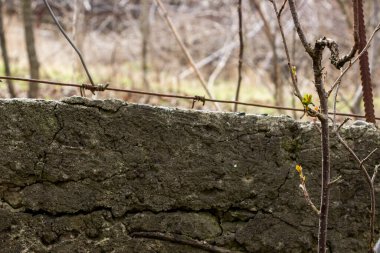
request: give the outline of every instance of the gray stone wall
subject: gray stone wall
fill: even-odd
[[[298,188],[299,179],[294,167],[297,162],[303,165],[309,191],[315,203],[319,203],[319,180],[321,159],[319,131],[312,124],[295,122],[292,118],[191,111],[129,104],[119,101],[92,101],[76,97],[60,101],[22,100],[0,100],[0,252],[126,252],[137,253],[160,252],[165,253],[226,252],[313,252],[316,248],[318,219],[305,202]],[[354,161],[332,134],[332,175],[343,177],[343,182],[332,189],[332,194],[328,244],[330,252],[365,252],[368,239],[368,224],[369,192],[363,177]],[[362,158],[380,144],[380,132],[371,126],[359,122],[342,130],[342,135]],[[380,162],[380,152],[376,152],[368,164],[369,169]],[[380,206],[380,193],[376,199]]]

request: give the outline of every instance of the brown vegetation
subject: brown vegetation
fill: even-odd
[[[96,83],[109,82],[111,87],[119,87],[155,91],[204,96],[205,92],[199,83],[166,23],[160,16],[156,5],[152,3],[143,8],[139,1],[51,1],[54,10],[63,26],[85,56],[90,71],[93,75]],[[200,4],[196,1],[163,1],[174,24],[186,46],[205,79],[214,98],[234,100],[236,87],[239,49],[238,26],[238,16],[236,12],[236,1],[230,0],[221,1],[205,1]],[[243,24],[245,47],[240,101],[292,106],[292,95],[287,74],[285,56],[283,50],[273,50],[281,46],[281,39],[277,36],[271,39],[270,34],[279,34],[271,7],[266,1],[242,1]],[[85,74],[73,50],[59,33],[42,1],[32,1],[34,17],[36,21],[34,25],[37,55],[39,56],[41,68],[41,78],[45,79],[75,82],[79,83],[86,82]],[[304,0],[299,2],[299,15],[303,19],[303,24],[310,37],[317,37],[322,34],[337,40],[350,32],[350,17],[352,13],[349,2]],[[12,75],[28,77],[28,69],[22,29],[21,2],[17,1],[6,1],[4,5],[5,17],[5,31]],[[285,33],[289,42],[291,56],[297,68],[297,77],[301,90],[308,90],[312,83],[312,71],[307,66],[311,64],[295,36],[289,10],[285,9],[283,15]],[[360,113],[361,89],[357,66],[344,79],[345,84],[339,92],[343,94],[338,105],[338,111]],[[375,107],[379,106],[378,89],[379,72],[374,71],[379,63],[375,53],[378,49],[377,36],[369,52],[369,61],[371,66],[375,97]],[[58,98],[79,93],[78,89],[56,88],[42,86],[39,97]],[[377,1],[367,1],[364,10],[369,22],[366,30],[371,31],[379,15],[375,10],[379,8]],[[116,94],[109,91],[100,96],[109,97],[118,97],[134,101],[146,101],[147,97]],[[190,107],[189,102],[177,100],[160,100],[151,97],[152,103]],[[27,87],[17,82],[16,91],[18,97],[26,96]],[[253,112],[276,112],[268,109],[249,108],[242,106],[238,110]],[[353,43],[349,40],[343,40],[340,45],[342,51],[347,51]],[[336,76],[326,64],[327,81],[335,80]],[[5,86],[0,90],[3,97],[10,96]],[[231,105],[221,105],[223,110],[233,110]],[[212,103],[206,103],[205,108],[213,108]],[[147,36],[146,18],[149,25],[149,36]],[[333,12],[337,14],[326,17],[325,13]]]

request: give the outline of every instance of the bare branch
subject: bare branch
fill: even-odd
[[[239,46],[239,41],[235,40],[231,42],[226,44],[221,48],[211,53],[211,54],[197,62],[195,65],[198,69],[202,68],[214,61],[216,59],[220,57],[227,51],[233,50]],[[261,29],[263,27],[263,23],[261,22],[257,22],[254,27],[255,28],[251,30],[245,34],[244,33],[244,37],[248,38],[252,38],[257,35],[257,34]],[[194,69],[190,67],[186,69],[179,74],[179,78],[182,79],[186,78],[188,76],[194,72]]]
[[[207,95],[210,99],[213,99],[213,97],[207,86],[207,84],[201,73],[194,63],[193,59],[185,45],[182,40],[170,17],[168,16],[168,12],[161,0],[155,0],[156,3],[160,9],[162,13],[163,18],[165,19],[168,25],[176,39],[181,48],[189,63],[193,69],[197,76],[201,84]],[[221,109],[218,103],[215,102],[214,104],[216,108],[216,109],[220,111]]]
[[[281,34],[284,47],[288,63],[288,68],[291,78],[295,96],[297,96],[300,101],[302,101],[302,96],[300,91],[298,87],[297,80],[295,74],[293,70],[294,65],[291,62],[291,61],[287,44],[283,28],[281,22],[281,18],[280,14],[277,9],[277,7],[274,1],[272,0],[270,1],[272,4],[276,14],[280,32]]]
[[[346,63],[352,59],[355,55],[357,51],[357,48],[356,43],[351,49],[349,53],[346,55],[340,58],[338,58],[336,64],[332,64],[338,69],[341,69],[344,65]]]
[[[302,191],[306,201],[308,204],[312,209],[319,217],[320,214],[320,210],[318,210],[318,209],[314,204],[311,199],[309,195],[306,187],[305,182],[301,182],[301,184],[299,186]]]
[[[210,88],[212,88],[214,84],[216,79],[218,76],[222,71],[226,65],[233,51],[233,48],[226,47],[222,47],[226,50],[225,51],[221,57],[217,65],[209,77],[208,81],[207,82],[207,86]]]
[[[239,96],[242,79],[242,71],[243,63],[244,49],[243,30],[243,25],[242,6],[242,0],[238,0],[238,4],[237,8],[239,20],[239,35],[240,49],[239,54],[238,73],[238,80],[235,98],[235,101],[239,101]],[[234,112],[237,112],[238,106],[238,104],[235,104],[234,107]]]
[[[49,11],[49,12],[53,19],[55,23],[59,29],[66,39],[76,52],[77,53],[84,68],[88,78],[91,84],[92,85],[94,86],[95,84],[89,72],[85,62],[81,53],[74,43],[73,42],[69,37],[60,24],[58,20],[50,6],[47,0],[44,0],[44,2]]]
[[[339,77],[335,80],[330,89],[327,93],[327,96],[330,96],[331,93],[336,87],[346,73],[358,60],[363,54],[363,53],[367,51],[375,35],[380,29],[380,23],[379,23],[374,30],[369,39],[366,45],[363,49],[354,59],[342,72]]]
[[[300,39],[307,53],[313,58],[314,52],[314,50],[311,45],[307,40],[305,35],[302,29],[298,19],[298,15],[296,10],[296,6],[295,5],[294,0],[289,0],[288,2],[295,26]]]
[[[330,187],[334,185],[335,184],[337,184],[341,182],[342,176],[338,176],[338,177],[330,181],[329,186]]]
[[[375,180],[375,179],[377,175],[379,167],[380,167],[380,164],[379,164],[375,166],[373,175],[371,179],[372,183],[373,185]]]
[[[277,33],[273,32],[267,17],[263,12],[258,1],[256,0],[251,0],[252,5],[254,6],[256,10],[264,24],[264,31],[267,38],[272,51],[271,57],[272,67],[271,65],[272,71],[271,78],[274,84],[275,88],[274,94],[275,104],[279,105],[283,104],[283,88],[282,79],[278,76],[280,75],[279,70],[280,72],[278,50],[276,44],[276,37]],[[280,17],[280,14],[275,16]],[[271,4],[274,4],[273,0]]]
[[[377,150],[377,148],[371,152],[370,153],[367,157],[362,160],[360,160],[358,156],[356,154],[349,146],[346,142],[340,135],[339,131],[340,127],[339,127],[337,132],[336,130],[336,135],[338,139],[354,158],[359,165],[359,167],[363,174],[368,185],[370,192],[371,205],[370,216],[370,243],[369,248],[372,248],[373,245],[374,231],[375,224],[376,206],[375,192],[374,185],[374,177],[375,179],[377,173],[376,168],[374,174],[371,178],[368,172],[363,163]]]
[[[319,133],[322,134],[322,131],[320,126],[315,122],[313,123],[315,124],[313,124]]]
[[[336,111],[337,97],[338,95],[341,82],[341,80],[337,86],[334,98],[333,105],[333,126],[336,131]],[[341,71],[342,73],[342,70]]]
[[[347,62],[351,60],[354,56],[357,50],[355,44],[352,48],[348,54],[340,58],[339,55],[339,49],[338,44],[333,40],[325,37],[320,39],[315,43],[317,43],[321,46],[326,47],[328,47],[331,53],[330,60],[332,65],[334,65],[337,69],[341,69],[344,65]]]
[[[376,148],[368,154],[365,158],[361,160],[360,166],[362,166],[366,160],[367,161],[378,149],[379,148]]]
[[[284,1],[277,15],[277,17],[280,17],[282,13],[282,12],[284,9],[287,2],[287,0],[284,0]]]
[[[339,132],[341,128],[341,126],[342,128],[344,124],[345,124],[350,120],[352,120],[350,118],[346,118],[340,125],[337,129],[336,131]]]

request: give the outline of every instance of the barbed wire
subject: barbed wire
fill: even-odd
[[[41,83],[51,85],[71,87],[75,87],[80,89],[82,97],[84,95],[83,90],[89,90],[92,92],[98,91],[99,92],[108,90],[109,91],[121,92],[126,93],[153,96],[171,98],[190,100],[192,101],[192,109],[197,101],[202,102],[203,106],[207,102],[215,102],[223,104],[235,104],[252,107],[266,108],[270,109],[283,110],[291,111],[304,112],[304,109],[294,108],[289,107],[268,105],[256,103],[251,103],[231,100],[211,99],[201,96],[196,95],[192,96],[172,94],[152,92],[135,90],[127,89],[115,88],[109,87],[109,84],[94,84],[96,85],[88,84],[68,83],[55,81],[34,79],[28,78],[5,76],[0,76],[0,80],[10,80],[26,82],[27,84],[32,83]],[[341,113],[337,112],[336,115],[350,117],[361,118],[365,118],[365,116],[356,114],[346,113]],[[380,120],[380,117],[375,117],[376,120]],[[334,114],[333,112],[329,112],[330,116]]]

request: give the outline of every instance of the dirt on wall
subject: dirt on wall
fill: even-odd
[[[294,168],[297,162],[303,164],[308,190],[315,203],[319,203],[319,178],[321,161],[319,132],[314,124],[297,122],[286,116],[278,117],[194,111],[130,104],[115,100],[101,101],[75,97],[57,101],[31,100],[0,100],[0,252],[117,252],[146,253],[155,252],[168,253],[223,252],[312,252],[316,250],[318,218],[308,206],[298,188],[299,178]],[[368,241],[368,222],[369,194],[367,185],[355,162],[332,134],[332,176],[342,176],[342,182],[333,188],[329,221],[329,252],[365,252]],[[358,121],[342,130],[342,135],[362,158],[380,144],[380,131],[364,122]],[[367,164],[370,170],[380,162],[380,152],[376,152]],[[380,204],[380,193],[376,200]]]

